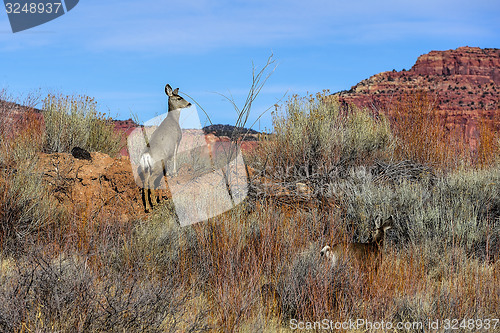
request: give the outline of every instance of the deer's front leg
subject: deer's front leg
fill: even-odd
[[[177,167],[177,160],[178,146],[180,145],[176,145],[174,149],[173,162],[173,176],[177,176],[178,172]]]

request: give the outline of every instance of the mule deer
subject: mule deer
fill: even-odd
[[[141,176],[143,184],[142,195],[144,202],[146,212],[150,211],[150,205],[155,206],[157,202],[155,191],[155,186],[159,186],[162,177],[166,175],[166,166],[168,161],[173,159],[173,173],[177,174],[177,164],[176,157],[178,149],[182,136],[182,132],[179,123],[179,119],[181,110],[192,105],[178,94],[178,87],[174,91],[168,83],[165,87],[165,92],[168,97],[168,114],[151,136],[147,145],[146,149],[141,156],[139,164],[139,173]]]
[[[372,241],[367,243],[359,243],[337,244],[331,247],[326,245],[320,252],[320,256],[328,258],[334,266],[338,264],[340,259],[345,259],[350,260],[354,263],[366,269],[372,268],[376,271],[382,258],[382,252],[384,237],[387,230],[393,227],[393,217],[391,216],[380,225],[380,222],[376,221],[376,228],[372,235]]]

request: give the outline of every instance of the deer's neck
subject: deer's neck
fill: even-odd
[[[173,120],[177,123],[179,123],[179,121],[181,109],[176,109],[172,110],[169,110],[167,116],[167,118],[169,118]]]
[[[377,245],[378,246],[383,246],[384,234],[384,232],[379,232],[381,231],[377,230],[373,237],[373,243]]]

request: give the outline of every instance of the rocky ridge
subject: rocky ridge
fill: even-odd
[[[432,51],[419,57],[413,67],[409,70],[382,72],[362,81],[348,90],[334,94],[342,103],[353,104],[359,107],[375,108],[380,111],[388,110],[398,98],[405,94],[420,91],[428,92],[435,101],[435,106],[445,120],[447,127],[451,130],[459,130],[465,139],[469,140],[477,134],[477,127],[479,116],[494,123],[497,129],[500,125],[500,49],[483,49],[475,47],[461,47],[454,50],[442,51]]]

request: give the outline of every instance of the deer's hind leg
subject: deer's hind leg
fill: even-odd
[[[159,201],[156,189],[160,188],[162,175],[162,172],[153,166],[153,167],[143,171],[141,174],[141,178],[143,183],[142,190],[142,198],[146,213],[150,212],[152,208],[156,206]]]
[[[148,213],[151,209],[151,204],[150,206],[151,200],[150,201],[151,194],[149,181],[150,179],[150,175],[145,172],[141,172],[142,187],[141,192],[142,199],[144,206],[145,212]]]
[[[149,184],[150,194],[150,198],[151,204],[153,208],[157,206],[162,200],[162,191],[160,190],[162,185],[162,180],[166,183],[165,177],[167,172],[165,164],[165,163],[162,159],[161,164],[161,170],[157,170],[151,178],[152,179],[152,184]]]
[[[149,188],[144,187],[143,189],[142,187],[142,198],[146,213],[149,213],[151,209],[150,200],[150,192]]]

